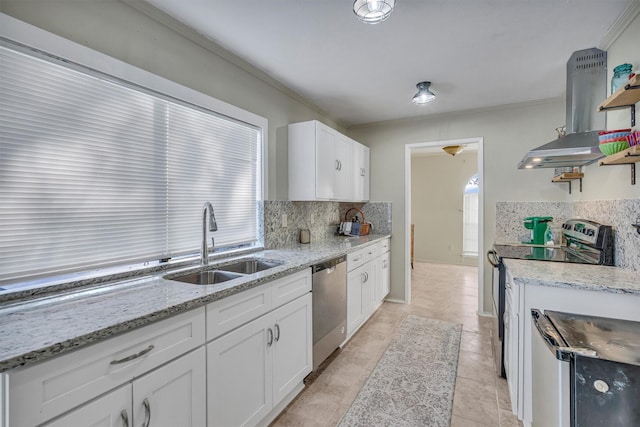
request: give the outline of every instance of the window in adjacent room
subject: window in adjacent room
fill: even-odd
[[[463,256],[478,256],[478,178],[478,174],[476,174],[467,182],[463,195]]]

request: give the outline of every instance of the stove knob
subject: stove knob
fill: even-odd
[[[588,229],[587,235],[592,237],[595,236],[595,231],[591,229],[589,231]]]
[[[594,387],[598,392],[605,393],[609,390],[609,386],[608,385],[605,381],[601,380],[595,380],[593,386],[594,384]]]

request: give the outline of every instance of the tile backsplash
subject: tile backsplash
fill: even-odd
[[[356,207],[362,210],[367,221],[372,224],[372,233],[378,233],[391,234],[391,202],[346,203],[330,202],[302,202],[280,201],[263,201],[264,221],[264,244],[267,249],[294,245],[298,243],[299,230],[305,228],[310,230],[311,242],[324,240],[335,235],[338,225],[342,221],[347,210],[352,207]],[[286,215],[286,225],[282,220]],[[356,211],[352,211],[351,215]]]
[[[614,262],[616,266],[635,271],[640,271],[640,235],[631,224],[636,223],[640,212],[640,199],[622,199],[616,200],[581,201],[573,202],[496,202],[496,225],[495,242],[518,242],[528,235],[522,224],[524,218],[530,216],[550,216],[554,217],[553,226],[554,232],[558,235],[561,225],[566,219],[573,218],[589,219],[607,225],[612,225],[614,232]]]

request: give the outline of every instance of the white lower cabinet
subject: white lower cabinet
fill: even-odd
[[[262,421],[284,399],[301,386],[303,378],[312,370],[312,356],[311,293],[307,294],[230,332],[206,345],[208,373],[207,378],[208,426],[253,426]]]
[[[81,349],[23,368],[18,368],[7,373],[9,408],[9,425],[18,427],[40,425],[57,419],[70,411],[82,410],[82,406],[99,399],[105,398],[114,390],[151,376],[168,366],[173,365],[184,357],[184,363],[196,363],[192,351],[205,344],[205,308],[198,308]],[[202,355],[200,366],[193,365],[203,377],[205,372],[204,359]],[[127,409],[131,422],[131,395],[128,406],[119,410]],[[99,421],[101,414],[94,414]],[[74,427],[73,422],[65,425]],[[88,425],[83,422],[78,425]]]
[[[48,427],[69,427],[82,426],[127,427],[136,425],[154,427],[174,426],[199,427],[205,424],[206,413],[205,398],[205,351],[202,347],[194,351],[95,400],[76,409],[52,422],[44,424]]]
[[[376,244],[370,245],[362,249],[348,254],[347,259],[347,338],[351,337],[358,329],[376,310],[380,306],[390,290],[390,255],[389,251],[390,243],[389,239],[384,239]]]
[[[347,337],[351,336],[366,319],[372,314],[376,307],[375,292],[375,263],[370,261],[348,272],[347,279]]]
[[[199,427],[206,424],[206,366],[205,347],[200,347],[194,351],[173,361],[142,377],[133,381],[133,422],[130,426],[139,425],[154,427],[169,427],[173,426],[190,427]]]
[[[50,423],[45,424],[46,427],[70,427],[74,426],[107,427],[122,427],[133,426],[132,412],[131,408],[132,396],[132,387],[130,383],[90,403],[86,404],[64,416]]]
[[[381,301],[389,294],[390,290],[390,253],[386,252],[378,257],[375,262],[376,263],[375,284],[375,301]]]

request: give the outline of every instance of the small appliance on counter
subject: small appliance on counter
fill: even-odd
[[[550,311],[543,313],[537,309],[531,309],[533,327],[532,350],[533,413],[532,427],[562,426],[583,427],[608,426],[613,427],[640,426],[640,327],[640,322]]]
[[[553,217],[546,217],[534,216],[532,217],[526,217],[524,220],[524,227],[529,230],[531,230],[531,236],[529,241],[524,241],[521,243],[530,244],[543,245],[547,243],[550,239],[550,232],[549,223],[553,221]]]
[[[495,244],[487,253],[488,260],[497,271],[494,270],[494,285],[492,289],[492,297],[495,311],[493,342],[494,347],[496,367],[502,377],[507,377],[504,369],[503,344],[505,304],[505,285],[506,273],[502,258],[515,259],[577,263],[613,266],[613,231],[611,226],[603,225],[593,221],[578,219],[571,219],[562,224],[562,235],[565,245],[560,247],[544,246],[534,246],[530,244],[508,245]],[[548,226],[548,221],[537,221],[538,227]],[[530,222],[535,230],[534,221]],[[531,217],[535,218],[551,218],[549,217]]]

